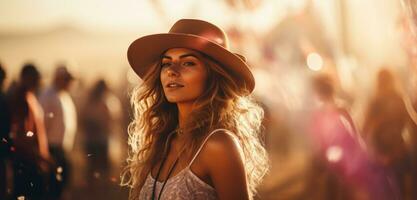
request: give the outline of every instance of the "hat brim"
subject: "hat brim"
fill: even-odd
[[[161,54],[167,50],[173,48],[187,48],[201,52],[207,55],[222,65],[235,79],[239,87],[245,88],[249,93],[253,91],[255,84],[254,78],[246,62],[240,57],[221,46],[202,37],[190,34],[168,33],[162,34],[155,34],[142,37],[136,40],[129,46],[127,55],[129,63],[137,75],[143,79],[157,61],[161,58]]]

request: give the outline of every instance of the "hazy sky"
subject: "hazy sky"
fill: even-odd
[[[130,25],[139,24],[150,25],[155,14],[147,1],[135,1],[131,0],[122,2],[118,1],[99,0],[25,0],[0,0],[0,14],[1,12],[0,24],[1,30],[16,30],[41,29],[60,24],[65,23],[77,26],[88,27],[94,26],[105,28],[109,26],[116,28],[129,28]]]
[[[277,1],[273,0],[261,1],[260,8],[253,12],[243,12],[239,11],[239,7],[232,11],[225,0],[158,0],[160,7],[156,9],[152,0],[51,0],[0,0],[0,32],[31,31],[48,28],[61,24],[66,24],[93,30],[118,31],[122,32],[140,30],[146,29],[154,31],[165,31],[166,27],[180,18],[197,18],[206,19],[222,26],[232,23],[250,26],[256,25],[260,27],[256,30],[263,31],[268,28],[268,25],[273,24],[288,12],[288,8],[294,8],[301,7],[306,0],[283,0]],[[165,17],[161,17],[161,13],[165,13]]]
[[[32,0],[0,0],[0,33],[8,33],[0,43],[0,58],[7,68],[10,74],[16,74],[22,63],[30,60],[38,64],[40,68],[47,72],[53,69],[58,59],[75,63],[70,68],[83,70],[83,74],[96,74],[100,71],[114,70],[114,66],[127,68],[126,49],[131,41],[142,35],[160,32],[167,32],[172,24],[180,18],[198,18],[207,20],[225,28],[230,24],[248,26],[257,31],[266,31],[268,27],[276,23],[286,14],[287,6],[299,7],[301,0],[261,1],[264,3],[254,12],[243,12],[243,10],[232,10],[224,0],[159,0],[159,5],[150,0]],[[106,37],[93,34],[85,36],[78,34],[78,30],[95,32],[99,31],[110,32],[129,33]],[[69,26],[75,28],[73,33],[66,33],[62,26]],[[14,38],[15,33],[22,33],[27,36]],[[41,32],[32,37],[32,32]],[[52,29],[57,31],[48,32]]]
[[[261,37],[275,26],[289,13],[303,7],[305,0],[254,0],[254,2],[263,2],[254,10],[244,10],[241,5],[232,10],[225,0],[158,0],[159,4],[149,0],[0,0],[0,34],[8,32],[0,43],[0,59],[10,67],[16,67],[29,58],[37,58],[39,63],[45,66],[52,65],[59,53],[63,55],[70,55],[72,60],[78,61],[78,54],[85,56],[84,60],[89,59],[95,61],[93,54],[98,56],[107,55],[117,55],[120,60],[125,60],[125,49],[133,38],[117,37],[117,42],[107,38],[85,38],[77,40],[73,34],[72,42],[68,42],[70,37],[63,35],[48,35],[48,30],[63,26],[72,26],[76,29],[68,30],[97,31],[127,33],[136,37],[143,35],[168,31],[174,22],[180,18],[198,18],[212,22],[224,28],[231,24],[246,31],[250,31]],[[378,66],[382,63],[390,63],[397,64],[404,60],[399,52],[399,39],[398,20],[400,16],[398,6],[399,0],[307,0],[313,1],[324,25],[325,29],[317,34],[326,34],[331,36],[333,43],[341,41],[340,12],[336,2],[345,1],[346,18],[345,36],[352,55],[358,55],[367,66]],[[37,31],[41,32],[36,42],[38,46],[24,41],[20,38],[12,40],[14,33],[19,32],[29,35]],[[110,52],[104,52],[102,45],[111,43],[112,48],[105,48]],[[50,47],[44,54],[39,55],[39,48]],[[51,49],[55,52],[55,57],[49,59]],[[226,0],[240,3],[248,0]],[[86,48],[89,54],[85,53]]]

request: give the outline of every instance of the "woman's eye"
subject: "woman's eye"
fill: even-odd
[[[197,65],[193,62],[189,61],[188,62],[184,62],[183,65],[186,66],[192,66]]]
[[[161,66],[162,68],[167,67],[171,65],[171,63],[162,63]]]

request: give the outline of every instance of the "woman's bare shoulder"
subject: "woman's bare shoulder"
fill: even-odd
[[[242,156],[241,152],[242,152],[241,148],[236,136],[229,132],[224,130],[220,130],[209,137],[201,152],[201,157],[204,164],[210,168],[222,168],[227,169],[227,168],[242,164]]]
[[[204,163],[209,176],[218,195],[219,199],[248,199],[248,195],[246,175],[244,164],[243,154],[237,137],[227,131],[218,131],[209,138],[202,151],[202,163]]]

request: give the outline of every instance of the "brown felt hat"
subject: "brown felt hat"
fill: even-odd
[[[168,33],[155,34],[144,36],[136,40],[129,46],[127,54],[129,62],[134,71],[138,74],[140,78],[144,78],[147,73],[161,57],[162,53],[171,48],[187,48],[201,52],[207,55],[219,63],[229,72],[241,88],[249,92],[253,91],[255,84],[254,78],[248,66],[244,57],[238,54],[232,53],[229,49],[228,39],[224,31],[215,25],[205,21],[193,19],[181,19],[174,24]]]

